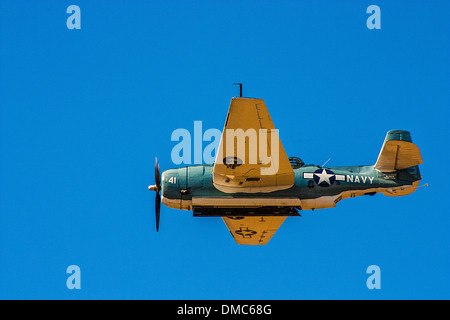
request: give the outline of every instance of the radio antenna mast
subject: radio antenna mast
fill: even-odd
[[[242,83],[235,83],[232,85],[239,85],[240,89],[240,97],[242,97]]]

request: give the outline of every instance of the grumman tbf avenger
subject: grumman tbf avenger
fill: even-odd
[[[299,210],[312,210],[336,207],[337,203],[344,199],[365,195],[374,195],[378,193],[393,197],[406,195],[414,192],[417,188],[421,177],[418,166],[423,163],[419,148],[413,143],[409,132],[402,130],[391,130],[387,134],[378,157],[374,165],[329,167],[307,164],[297,157],[288,158],[283,147],[265,104],[262,99],[235,97],[231,101],[214,164],[206,164],[187,166],[167,170],[160,174],[159,165],[155,161],[155,185],[149,186],[149,190],[156,191],[155,207],[156,215],[156,229],[159,230],[160,210],[160,203],[172,208],[193,211],[194,217],[221,217],[237,244],[256,245],[263,245],[267,243],[288,216],[300,216]]]

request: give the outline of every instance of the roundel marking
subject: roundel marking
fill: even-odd
[[[226,165],[227,168],[234,169],[239,166],[243,164],[243,162],[241,159],[237,157],[230,156],[228,157],[223,158],[223,164]]]
[[[250,238],[257,233],[256,231],[248,229],[247,227],[243,228],[241,226],[239,230],[235,230],[235,233],[243,237],[244,238]]]
[[[336,178],[334,172],[328,169],[319,169],[314,172],[313,177],[315,183],[322,187],[328,187],[332,185],[336,180]]]

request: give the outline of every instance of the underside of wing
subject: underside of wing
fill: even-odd
[[[275,217],[277,216],[247,216],[245,217],[224,217],[222,218],[234,239],[235,239],[236,243],[246,245],[266,245],[268,242],[282,224],[286,218],[285,216]]]
[[[275,128],[263,99],[241,98],[233,98],[231,102],[221,139],[213,170],[213,183],[216,188],[227,193],[242,192],[247,193],[268,192],[290,188],[294,183],[294,172],[279,138],[278,132]]]

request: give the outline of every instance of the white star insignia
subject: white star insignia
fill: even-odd
[[[319,181],[316,183],[319,184],[325,182],[331,185],[331,183],[329,179],[334,175],[332,174],[328,174],[324,168],[322,171],[323,172],[319,174],[317,173],[314,174],[318,177],[319,177]]]

